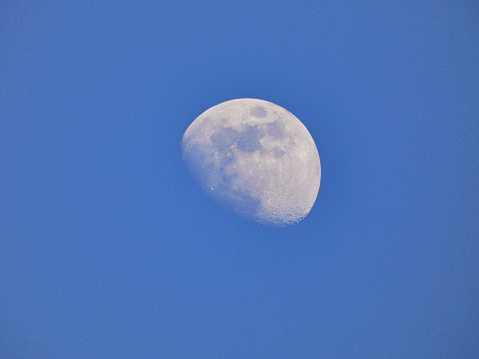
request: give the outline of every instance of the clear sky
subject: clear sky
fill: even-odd
[[[0,9],[0,358],[478,358],[479,354],[479,7],[477,1],[88,1],[84,2],[3,0]],[[222,101],[246,97],[268,100],[289,110],[303,122],[315,140],[322,162],[322,180],[316,204],[307,218],[294,227],[262,228],[225,211],[196,188],[182,161],[180,143],[184,131],[199,114]]]

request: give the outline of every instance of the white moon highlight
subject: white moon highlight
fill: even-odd
[[[284,225],[297,223],[308,215],[316,199],[320,185],[321,173],[320,158],[314,141],[307,129],[295,116],[283,108],[270,102],[256,99],[236,99],[214,106],[203,113],[187,128],[182,140],[183,159],[204,191],[225,207],[251,220],[267,225]]]

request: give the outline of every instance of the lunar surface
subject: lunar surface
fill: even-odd
[[[215,106],[202,113],[187,129],[182,140],[183,159],[203,190],[225,207],[253,221],[267,225],[284,225],[297,223],[308,215],[316,199],[320,185],[321,173],[320,159],[313,139],[304,125],[292,114],[283,108],[270,102],[256,99],[235,99]]]

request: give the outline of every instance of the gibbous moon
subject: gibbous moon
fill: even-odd
[[[236,99],[218,104],[201,114],[187,129],[182,140],[182,149],[184,161],[203,190],[225,207],[253,221],[267,225],[280,225],[295,224],[308,215],[316,199],[320,185],[321,173],[320,159],[313,139],[304,125],[292,114],[283,108],[270,102],[256,99]]]

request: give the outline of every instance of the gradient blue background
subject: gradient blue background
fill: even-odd
[[[5,0],[0,6],[0,358],[475,358],[479,357],[479,5],[474,1],[126,1],[56,2]],[[244,97],[265,99],[288,109],[304,123],[316,141],[322,164],[322,183],[315,206],[304,222],[289,228],[265,228],[246,222],[220,208],[196,188],[181,160],[180,140],[188,125],[205,110],[223,101]]]

